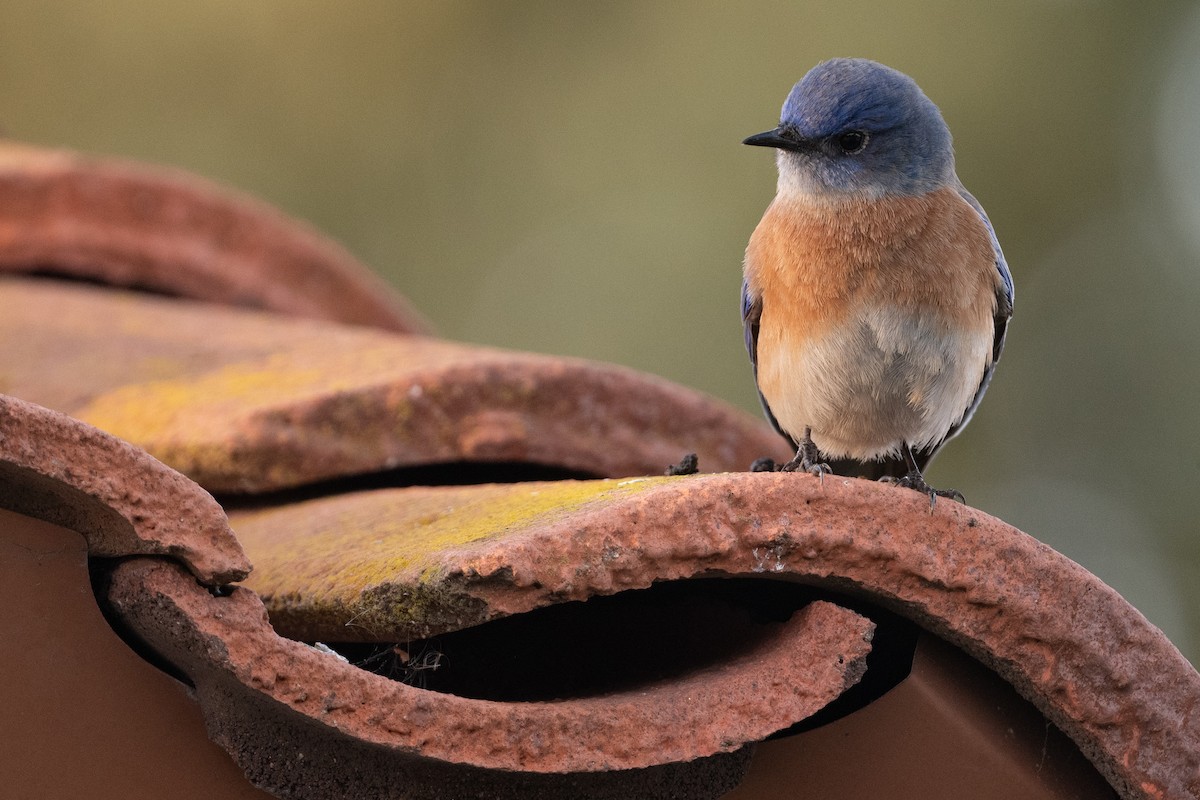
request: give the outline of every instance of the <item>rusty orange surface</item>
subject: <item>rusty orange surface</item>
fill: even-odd
[[[0,583],[4,600],[0,607],[0,695],[5,711],[0,716],[0,795],[17,800],[28,798],[110,800],[169,798],[173,800],[272,800],[272,796],[255,789],[225,752],[208,738],[201,712],[185,685],[148,663],[116,635],[98,607],[90,585],[89,569],[93,546],[76,532],[0,509]],[[0,497],[11,487],[0,486]]]
[[[917,642],[911,673],[897,686],[867,706],[827,724],[760,744],[743,783],[722,800],[797,800],[796,786],[803,786],[803,797],[853,800],[1116,800],[1117,794],[1066,737],[995,674],[955,648],[925,633]]]
[[[428,325],[409,303],[334,242],[266,204],[179,170],[0,141],[0,272],[20,273],[39,272],[83,278],[111,285],[144,287],[166,294],[409,332],[428,331]]]
[[[890,607],[961,647],[1001,675],[1073,739],[1124,798],[1187,798],[1200,786],[1200,719],[1190,711],[1200,692],[1200,676],[1158,630],[1110,588],[1078,565],[1002,521],[956,503],[939,503],[931,514],[927,498],[915,492],[855,479],[772,473],[742,473],[638,480],[466,487],[415,487],[322,498],[274,509],[232,514],[231,523],[257,567],[246,584],[261,593],[280,631],[301,638],[404,640],[436,630],[669,581],[717,574],[799,581],[853,592]]]
[[[483,768],[538,773],[618,771],[682,762],[735,751],[819,710],[862,676],[873,623],[832,603],[813,603],[776,628],[778,632],[734,658],[678,678],[599,695],[544,702],[498,702],[429,691],[354,667],[330,654],[275,635],[268,624],[259,597],[242,588],[225,597],[213,597],[169,564],[145,559],[126,562],[115,571],[109,599],[124,621],[193,679],[215,736],[239,760],[263,760],[278,743],[257,741],[254,753],[244,753],[240,745],[268,724],[245,719],[251,708],[270,715],[302,714],[323,727],[330,747],[337,732],[397,754]],[[323,744],[311,747],[314,760]]]
[[[164,555],[180,559],[198,578],[211,585],[242,579],[251,567],[230,529],[223,510],[207,492],[139,449],[63,414],[0,394],[0,507],[73,529],[84,535],[91,556]]]
[[[688,451],[698,452],[703,470],[744,469],[760,455],[786,456],[786,444],[761,421],[702,394],[626,368],[581,360],[513,352],[86,286],[10,278],[0,280],[0,390],[68,413],[145,449],[214,492],[257,492],[398,467],[463,461],[532,463],[599,475],[660,474]]]
[[[526,482],[513,484],[397,489],[345,494],[255,511],[230,512],[239,539],[254,555],[256,570],[244,584],[264,598],[275,626],[287,636],[303,640],[395,642],[475,625],[499,615],[497,611],[445,582],[458,568],[446,565],[445,559],[483,548],[503,548],[548,525],[574,520],[581,511],[606,508],[617,502],[680,479],[657,477],[587,481]],[[571,565],[556,544],[538,556],[544,563],[559,562],[563,569],[587,568],[587,561]],[[648,586],[644,575],[627,583],[592,588],[588,595]],[[607,539],[592,544],[603,548]]]

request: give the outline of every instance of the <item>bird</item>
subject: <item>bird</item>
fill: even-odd
[[[776,128],[747,137],[743,144],[775,148],[778,173],[776,194],[750,238],[744,260],[741,307],[745,341],[764,414],[797,454],[780,469],[818,475],[852,473],[897,484],[927,494],[932,508],[939,496],[966,502],[957,490],[931,488],[922,474],[933,455],[970,421],[987,389],[1002,351],[1013,310],[1014,284],[990,219],[957,176],[951,134],[939,109],[908,75],[872,60],[837,57],[817,64],[789,91]]]

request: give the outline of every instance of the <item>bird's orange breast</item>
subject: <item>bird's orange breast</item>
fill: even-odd
[[[996,298],[1001,280],[988,230],[977,212],[951,188],[916,197],[825,204],[778,196],[751,237],[745,267],[749,295],[762,300],[757,345],[758,387],[780,426],[796,439],[809,427],[821,452],[865,460],[896,452],[905,443],[923,447],[941,440],[967,409],[991,360]]]
[[[752,296],[763,296],[762,334],[779,325],[786,326],[790,338],[807,339],[837,325],[865,303],[891,303],[935,316],[950,326],[991,324],[996,291],[1001,283],[989,234],[977,212],[951,187],[920,196],[824,203],[780,196],[771,204],[752,236],[747,249],[745,271]]]

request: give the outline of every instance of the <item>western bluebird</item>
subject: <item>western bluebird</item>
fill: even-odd
[[[822,475],[832,470],[822,459],[926,493],[963,499],[957,491],[929,488],[921,471],[943,443],[966,425],[982,398],[1002,350],[1013,305],[1013,282],[989,219],[956,175],[950,132],[937,108],[907,75],[866,59],[835,59],[818,64],[795,85],[785,101],[778,128],[746,138],[744,144],[777,148],[778,192],[751,237],[745,257],[742,308],[745,337],[764,411],[774,427],[796,447],[796,457],[781,468]]]

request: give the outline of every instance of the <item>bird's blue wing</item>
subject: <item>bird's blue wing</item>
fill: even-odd
[[[982,378],[979,388],[959,423],[951,427],[945,439],[929,450],[925,459],[926,463],[943,443],[954,437],[971,419],[989,385],[995,368],[1002,354],[1009,322],[1013,313],[1014,295],[1014,286],[1012,277],[993,227],[986,213],[978,201],[960,184],[957,188],[959,193],[972,207],[976,211],[987,230],[990,238],[995,260],[995,266],[999,274],[1001,281],[996,294],[996,309],[994,315],[994,333],[992,359]]]
[[[997,351],[994,356],[993,362],[999,358],[999,350],[1002,349],[1007,324],[1012,315],[1014,298],[1014,285],[1012,277],[993,227],[986,213],[976,198],[960,185],[958,190],[963,199],[967,201],[977,213],[988,232],[995,257],[995,264],[1001,278],[1002,286],[997,295],[997,308],[996,317],[998,321],[1002,319],[1002,323],[998,328],[996,338]]]
[[[761,297],[752,299],[747,280],[744,279],[741,286],[741,316],[743,324],[745,345],[756,377],[757,373],[757,345],[759,322],[761,316],[762,302]]]
[[[762,311],[762,298],[752,296],[747,281],[743,280],[741,290],[741,314],[743,323],[745,344],[752,366],[757,387],[757,346],[760,320]],[[790,444],[793,449],[797,446],[795,440],[781,428],[760,389],[758,395],[760,404],[767,419],[776,431],[780,433]]]

